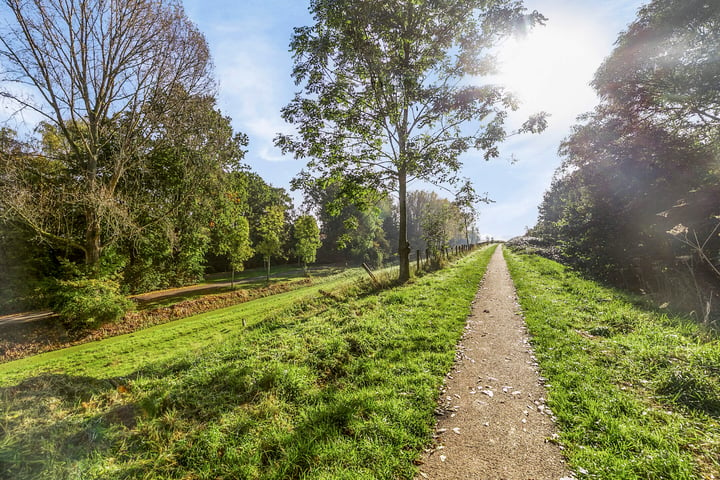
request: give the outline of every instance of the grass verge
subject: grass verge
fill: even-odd
[[[516,255],[506,251],[506,257],[533,340],[536,355],[549,387],[549,404],[557,417],[561,431],[560,439],[571,464],[580,478],[605,479],[720,479],[720,343],[716,336],[691,321],[648,310],[631,297],[584,279],[557,263],[535,256]]]
[[[70,332],[63,326],[55,323],[57,319],[47,319],[41,322],[19,323],[5,327],[6,336],[0,342],[0,364],[39,354],[133,332],[180,319],[269,296],[307,287],[309,284],[320,285],[337,283],[338,279],[342,282],[361,275],[360,269],[350,269],[341,274],[332,274],[326,269],[327,275],[284,282],[245,284],[243,288],[208,291],[197,291],[187,294],[169,293],[164,306],[149,307],[147,302],[143,302],[144,307],[126,313],[122,319],[89,329]]]
[[[0,477],[51,479],[139,478],[158,479],[311,479],[414,478],[414,461],[431,438],[438,389],[453,362],[455,346],[462,333],[470,305],[493,249],[486,249],[460,260],[445,270],[416,279],[408,285],[377,292],[353,279],[297,290],[99,342],[0,365],[0,399],[4,411],[0,425]]]
[[[272,267],[271,272],[270,283],[266,280],[264,268],[257,268],[235,273],[235,286],[225,285],[231,282],[231,273],[210,274],[204,281],[196,285],[146,293],[132,296],[139,303],[138,308],[144,310],[173,305],[180,302],[204,297],[210,294],[219,294],[241,290],[259,290],[270,286],[290,284],[311,278],[316,279],[332,276],[347,270],[347,268],[332,266],[316,266],[308,268],[307,272],[303,269],[293,265],[280,265]],[[193,290],[184,291],[188,287]]]

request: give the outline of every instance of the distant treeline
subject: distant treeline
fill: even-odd
[[[285,189],[273,187],[242,163],[244,136],[233,133],[229,120],[214,109],[214,101],[206,100],[195,117],[211,118],[204,141],[156,137],[143,160],[127,170],[116,187],[113,203],[101,209],[100,257],[96,265],[88,262],[84,244],[88,229],[86,199],[81,187],[77,157],[63,142],[54,128],[44,122],[35,129],[36,134],[22,140],[13,130],[0,129],[0,186],[5,194],[0,202],[0,313],[47,306],[57,292],[58,282],[90,278],[115,282],[123,295],[195,283],[205,274],[259,266],[271,258],[273,263],[332,263],[381,265],[394,257],[397,240],[397,207],[388,197],[378,194],[375,203],[362,209],[350,204],[339,204],[334,186],[306,192],[302,216]],[[478,242],[477,232],[453,203],[429,191],[410,192],[410,240],[413,250]],[[302,237],[310,219],[310,231],[317,229],[317,244],[310,242],[310,254],[303,253]],[[272,217],[278,222],[274,233],[269,231]],[[269,243],[270,233],[278,237]]]

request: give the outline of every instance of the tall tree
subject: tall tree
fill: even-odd
[[[461,166],[460,155],[471,149],[483,150],[486,160],[498,156],[498,143],[506,138],[505,122],[508,110],[516,108],[516,100],[497,85],[477,85],[480,77],[494,71],[491,49],[499,39],[545,20],[538,12],[527,14],[521,2],[513,0],[312,0],[310,6],[316,25],[296,29],[291,44],[295,61],[293,77],[305,90],[283,109],[284,120],[298,125],[298,136],[277,136],[276,145],[300,158],[309,158],[309,168],[322,182],[335,181],[367,188],[371,191],[394,191],[398,194],[400,281],[409,279],[409,246],[407,240],[407,185],[416,179],[439,183],[454,181]],[[535,132],[545,128],[545,114],[537,114],[524,123],[518,131]],[[356,197],[362,195],[362,188],[348,188],[347,192]]]
[[[227,255],[229,260],[232,272],[231,283],[234,287],[234,276],[235,272],[244,270],[244,262],[253,256],[254,252],[250,243],[250,234],[249,223],[246,217],[238,216],[223,216],[222,222],[218,225],[221,230],[217,235],[220,237],[219,248],[220,253]]]
[[[287,213],[293,210],[293,201],[284,188],[272,186],[256,173],[245,171],[233,173],[236,183],[243,188],[246,196],[247,212],[247,217],[250,223],[251,229],[251,240],[253,244],[257,245],[261,240],[260,232],[258,228],[269,207],[276,207],[283,211],[287,228],[289,219]]]
[[[27,184],[20,173],[13,172],[9,191],[0,192],[5,212],[13,215],[47,241],[82,253],[89,272],[97,274],[103,248],[114,242],[114,235],[130,218],[125,200],[117,188],[127,172],[145,160],[146,142],[153,137],[166,113],[180,109],[189,97],[212,91],[209,51],[204,37],[188,19],[178,1],[129,0],[120,2],[113,0],[64,0],[2,0],[0,13],[7,21],[0,34],[0,55],[3,65],[1,95],[10,99],[21,109],[29,109],[40,115],[55,131],[62,141],[55,166],[71,181],[46,184]],[[62,220],[69,212],[77,212],[78,225],[68,230]]]
[[[718,161],[720,149],[720,90],[716,87],[720,69],[716,54],[720,49],[720,3],[708,0],[652,0],[639,10],[637,19],[619,36],[615,49],[596,73],[593,84],[603,100],[593,112],[583,116],[559,150],[565,158],[541,207],[540,221],[534,232],[550,236],[557,242],[568,259],[592,272],[618,284],[656,294],[665,302],[681,304],[700,313],[707,321],[711,305],[716,305],[720,250],[718,199],[720,195],[720,172]]]
[[[296,219],[294,226],[295,247],[295,251],[299,259],[303,264],[304,268],[307,269],[307,264],[315,262],[318,248],[322,245],[320,237],[320,230],[314,217],[310,215],[302,215]]]
[[[279,205],[273,205],[266,208],[264,214],[260,219],[257,231],[260,239],[255,248],[256,251],[263,256],[264,261],[266,268],[267,281],[269,282],[270,276],[270,264],[272,257],[282,255],[282,248],[284,243],[283,234],[285,226],[285,211],[283,207]]]

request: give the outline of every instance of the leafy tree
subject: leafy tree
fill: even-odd
[[[33,183],[27,181],[28,164],[16,165],[5,174],[9,180],[0,194],[2,213],[24,223],[45,241],[81,254],[90,274],[98,276],[102,251],[133,229],[129,207],[133,204],[118,188],[127,173],[142,166],[147,160],[148,142],[157,136],[163,120],[181,109],[188,99],[211,90],[209,51],[204,37],[188,19],[179,3],[172,1],[129,0],[124,2],[71,0],[61,2],[45,0],[3,0],[0,9],[6,21],[0,35],[0,55],[3,65],[3,97],[15,102],[19,109],[30,109],[41,116],[57,137],[51,162],[54,172],[47,182]]]
[[[359,263],[364,262],[374,266],[380,266],[389,252],[389,246],[386,239],[386,231],[392,233],[394,226],[392,207],[389,199],[377,193],[373,195],[366,195],[362,208],[342,200],[341,186],[337,184],[305,183],[305,205],[314,211],[320,222],[323,241],[319,254],[323,261],[334,262],[347,261]]]
[[[478,216],[477,203],[492,203],[485,193],[484,197],[479,196],[475,191],[469,179],[466,179],[458,191],[455,196],[454,204],[458,210],[459,220],[465,235],[466,245],[470,245],[471,233],[474,229]]]
[[[450,246],[450,240],[459,231],[459,212],[456,206],[444,198],[428,204],[425,209],[421,220],[422,236],[426,243],[431,254],[436,258],[440,256],[444,250]]]
[[[244,171],[235,173],[236,181],[237,185],[244,190],[246,196],[247,216],[251,226],[251,240],[254,245],[258,244],[261,240],[261,236],[257,227],[261,222],[268,208],[273,207],[278,207],[284,212],[290,212],[293,207],[292,200],[284,188],[274,187],[268,183],[257,174],[252,172]],[[289,231],[289,216],[285,215],[286,226]]]
[[[294,226],[295,247],[295,251],[298,257],[301,261],[306,269],[308,264],[315,262],[316,258],[317,250],[321,247],[322,243],[320,239],[320,230],[314,217],[310,215],[302,215],[296,219]]]
[[[232,272],[232,278],[231,283],[234,283],[234,272],[244,270],[244,262],[251,258],[254,253],[250,241],[250,228],[248,219],[242,215],[243,206],[241,202],[241,199],[229,192],[226,196],[227,203],[217,216],[218,220],[214,226],[216,230],[215,233],[218,239],[218,249],[221,254],[227,255]]]
[[[268,283],[270,279],[270,264],[272,256],[282,256],[283,234],[285,230],[285,211],[280,205],[274,205],[266,208],[263,217],[261,217],[257,229],[258,235],[260,239],[255,248],[256,252],[262,255],[265,263]]]
[[[695,311],[706,321],[709,315],[709,305],[716,305],[717,280],[714,276],[720,265],[720,239],[717,235],[720,191],[720,171],[717,160],[720,149],[720,96],[713,80],[720,73],[716,53],[720,47],[720,6],[715,2],[705,1],[653,0],[639,10],[638,17],[618,39],[616,48],[596,73],[594,86],[603,99],[595,111],[584,116],[559,149],[565,159],[543,201],[536,233],[551,237],[560,245],[567,259],[595,274],[620,285],[653,293],[665,302],[669,301]]]
[[[636,19],[618,39],[616,48],[597,72],[593,84],[603,99],[637,121],[653,123],[681,136],[689,133],[705,140],[717,140],[720,123],[720,90],[717,86],[717,80],[720,76],[720,63],[716,61],[720,40],[720,4],[713,0],[654,0],[641,8]]]
[[[366,192],[393,191],[398,194],[400,281],[409,279],[409,246],[407,240],[407,185],[417,178],[435,183],[453,182],[461,165],[460,155],[471,149],[483,150],[486,160],[498,156],[498,144],[508,136],[504,125],[508,109],[516,109],[516,100],[500,87],[491,85],[477,86],[479,77],[493,72],[491,49],[501,38],[543,21],[539,13],[526,14],[521,2],[513,0],[385,0],[311,0],[310,8],[315,18],[315,25],[296,29],[291,44],[295,60],[293,78],[305,88],[283,111],[284,120],[298,125],[299,136],[280,135],[276,140],[277,145],[299,158],[310,158],[308,168],[320,182],[342,182],[344,193],[356,200]],[[545,127],[544,113],[528,119],[519,131],[536,132]]]

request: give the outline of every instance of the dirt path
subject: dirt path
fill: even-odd
[[[515,290],[499,246],[491,260],[486,275],[475,299],[463,338],[458,349],[456,366],[447,378],[440,405],[435,448],[424,456],[419,479],[532,480],[556,480],[573,478],[565,465],[559,446],[547,440],[553,438],[554,428],[552,413],[545,405],[546,396],[528,340],[528,335],[516,301]]]

